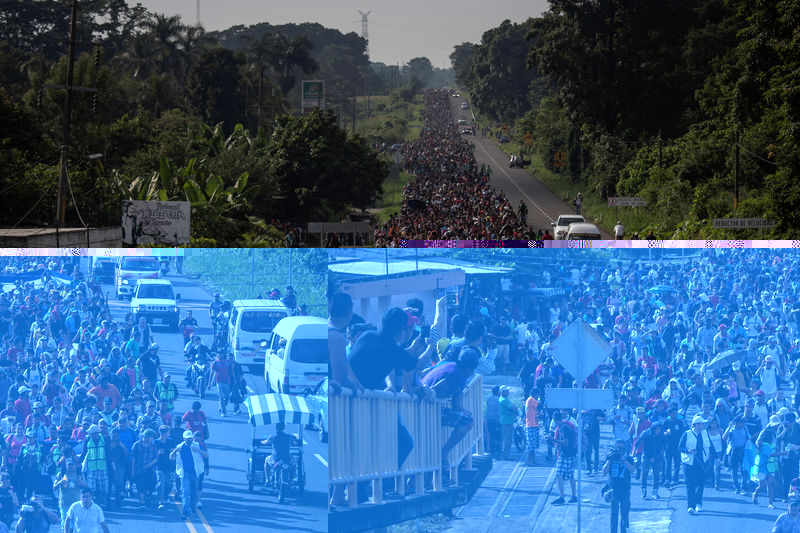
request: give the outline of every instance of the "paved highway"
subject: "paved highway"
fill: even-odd
[[[107,517],[112,533],[120,532],[201,533],[323,532],[327,530],[328,444],[320,444],[317,431],[304,431],[304,459],[307,475],[307,484],[303,495],[290,493],[284,504],[278,504],[276,495],[258,486],[253,493],[249,493],[245,473],[248,454],[243,451],[250,446],[252,431],[244,406],[240,415],[233,415],[230,407],[226,419],[219,416],[216,390],[211,390],[202,401],[204,412],[208,415],[210,437],[208,441],[211,469],[204,483],[203,508],[187,522],[181,521],[177,503],[165,511],[137,509],[129,499],[129,505],[120,510],[106,509]],[[182,354],[183,335],[157,325],[152,327],[155,339],[161,348],[160,353],[163,369],[172,375],[181,395],[175,405],[176,412],[181,414],[190,409],[191,402],[197,399],[194,393],[184,387],[185,363]],[[189,278],[177,275],[173,272],[167,277],[181,296],[180,306],[182,311],[191,309],[199,324],[199,332],[205,344],[210,345],[212,331],[207,309],[212,296]],[[103,290],[111,294],[110,307],[115,319],[122,319],[128,310],[129,301],[120,302],[113,299],[113,287],[105,286]],[[261,394],[267,391],[262,375],[246,374],[250,393]],[[287,431],[298,433],[297,425],[288,425]],[[265,429],[273,434],[274,425]]]
[[[486,164],[492,167],[491,185],[503,191],[510,202],[516,209],[523,199],[528,207],[527,224],[534,229],[548,229],[553,234],[551,223],[557,219],[560,214],[574,213],[574,207],[557,196],[525,169],[508,167],[509,157],[498,146],[495,138],[483,137],[478,133],[464,136],[467,141],[475,143],[475,157],[478,165]],[[461,110],[460,105],[467,100],[461,97],[451,99],[452,116],[454,121],[463,116],[467,117],[468,121],[472,121],[472,110]],[[601,229],[601,234],[607,239],[612,239],[611,235]]]

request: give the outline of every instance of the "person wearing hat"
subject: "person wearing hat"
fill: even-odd
[[[108,441],[101,433],[99,426],[92,424],[88,430],[88,435],[84,441],[83,451],[81,456],[82,470],[87,482],[93,493],[97,497],[98,501],[104,501],[108,485],[107,471],[108,467]]]
[[[777,412],[782,409],[789,409],[793,407],[791,401],[785,397],[785,393],[783,389],[778,389],[775,393],[773,398],[772,398],[767,402],[769,411],[773,413]]]
[[[706,465],[713,455],[711,443],[705,428],[707,421],[699,413],[693,417],[691,428],[683,434],[678,446],[681,456],[686,482],[688,512],[692,514],[701,512],[706,471]]]
[[[157,434],[155,430],[148,428],[143,431],[140,439],[134,443],[131,455],[132,459],[132,468],[133,478],[136,484],[140,505],[143,509],[147,507],[146,499],[149,501],[156,486],[156,465],[158,461],[158,449],[153,441]]]
[[[767,395],[772,397],[779,388],[780,376],[781,372],[776,363],[774,356],[770,354],[765,354],[762,362],[754,374],[761,379],[761,390]]]
[[[45,426],[49,426],[51,422],[48,416],[44,414],[44,407],[42,402],[37,401],[32,404],[32,413],[26,418],[25,423],[26,427],[30,427],[33,423],[34,415],[38,415],[40,423]]]
[[[156,476],[157,486],[158,510],[164,510],[168,501],[171,490],[174,483],[176,465],[174,460],[170,459],[170,453],[175,447],[175,442],[171,436],[171,429],[169,425],[163,424],[159,427],[159,438],[153,442],[157,450]]]
[[[784,451],[785,455],[781,456],[780,463],[782,486],[781,494],[788,494],[791,480],[798,476],[798,471],[800,471],[800,426],[796,422],[796,414],[784,407],[781,411],[785,410],[785,414],[778,413],[782,417],[783,423],[777,433],[777,443],[778,449]]]
[[[42,449],[37,439],[36,431],[32,428],[28,428],[25,433],[26,441],[20,451],[18,467],[22,469],[22,474],[25,478],[25,483],[20,492],[20,496],[24,499],[33,496],[42,489],[42,476],[41,472],[44,457]]]
[[[162,425],[163,421],[155,410],[156,404],[153,400],[149,400],[146,405],[146,411],[138,417],[136,424],[137,431],[140,433],[149,428],[154,429],[154,430]]]
[[[461,349],[458,362],[447,362],[436,366],[422,378],[422,384],[431,388],[436,394],[437,398],[451,398],[451,406],[442,408],[442,414],[441,425],[453,428],[451,433],[441,450],[444,469],[448,472],[449,453],[464,437],[472,429],[474,422],[473,413],[463,408],[461,400],[468,381],[472,377],[481,357],[480,353],[474,347],[466,346]],[[499,400],[501,427],[503,422],[503,411],[504,397],[507,401],[507,393]]]
[[[665,457],[664,480],[664,486],[669,487],[673,484],[677,484],[680,476],[681,458],[679,448],[679,441],[688,428],[683,418],[678,415],[678,404],[670,404],[668,407],[668,417],[662,424],[662,429],[665,439]]]
[[[519,410],[509,398],[510,390],[507,386],[501,386],[500,393],[501,396],[499,401],[500,417],[501,439],[501,460],[510,460],[510,454],[513,437],[513,425],[518,415]],[[464,347],[461,352],[464,353]]]
[[[722,322],[718,327],[718,331],[713,339],[713,354],[718,354],[730,348],[730,340],[728,336],[728,326]]]
[[[32,408],[30,400],[30,395],[31,389],[24,385],[17,388],[19,397],[15,402],[15,408],[17,412],[17,420],[24,421],[26,420],[28,416],[32,414]]]
[[[178,397],[179,395],[177,386],[171,382],[171,375],[165,372],[161,374],[162,379],[156,383],[155,389],[153,393],[155,400],[160,402],[166,400],[170,411],[174,408],[174,402]]]
[[[80,499],[80,489],[88,486],[79,469],[77,460],[70,458],[65,461],[66,472],[62,476],[56,478],[53,484],[53,491],[57,493],[58,497],[58,502],[61,518],[62,529],[66,519],[67,513],[71,505]]]
[[[4,523],[9,528],[14,520],[14,510],[19,508],[19,501],[14,488],[11,484],[11,475],[3,470],[0,474],[0,522]]]
[[[170,459],[176,461],[176,474],[181,478],[182,496],[182,518],[188,521],[190,514],[196,513],[196,508],[198,488],[198,476],[204,472],[203,458],[208,457],[208,453],[200,448],[199,444],[195,442],[193,432],[188,429],[183,433],[183,441],[176,446],[169,455]]]
[[[796,497],[789,499],[787,511],[778,516],[773,526],[772,533],[794,533],[800,530],[800,498]]]
[[[759,435],[755,443],[757,452],[751,471],[751,479],[758,484],[752,495],[753,504],[758,504],[757,496],[760,489],[766,486],[768,494],[768,507],[774,510],[775,477],[778,470],[778,458],[785,453],[777,448],[777,433],[781,425],[780,417],[772,414],[768,425]]]

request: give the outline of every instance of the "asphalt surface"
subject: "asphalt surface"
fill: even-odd
[[[327,532],[328,456],[327,444],[320,443],[317,431],[304,430],[304,461],[307,483],[303,494],[289,493],[284,504],[279,504],[275,494],[262,487],[255,487],[253,494],[248,491],[246,472],[248,454],[244,450],[250,447],[253,428],[248,422],[246,409],[242,406],[242,415],[233,415],[230,407],[226,418],[219,417],[217,391],[212,388],[201,401],[209,422],[210,472],[204,483],[203,507],[189,522],[180,519],[179,504],[171,504],[165,512],[152,509],[140,510],[131,499],[121,510],[105,509],[111,532],[119,532],[200,533],[318,532]],[[175,404],[175,411],[181,414],[189,410],[192,402],[199,398],[185,386],[184,378],[186,365],[183,358],[183,338],[181,333],[170,331],[164,326],[154,325],[152,331],[159,346],[162,368],[173,376],[173,380],[179,388],[180,395]],[[182,312],[191,309],[199,324],[199,334],[209,346],[212,336],[212,329],[207,310],[211,295],[193,281],[172,271],[167,277],[182,298],[179,304]],[[112,286],[103,286],[110,296],[109,305],[115,318],[123,319],[130,301],[115,301]],[[267,392],[262,370],[259,374],[246,374],[249,392],[254,395]],[[274,426],[260,428],[259,436],[274,433]],[[286,431],[298,434],[298,425],[289,425]]]
[[[463,135],[466,140],[475,144],[475,157],[478,165],[486,164],[492,167],[491,185],[503,191],[515,209],[520,205],[520,201],[524,200],[528,208],[527,225],[534,229],[547,229],[553,234],[551,223],[557,219],[559,215],[574,213],[575,209],[569,203],[564,201],[523,168],[508,168],[509,156],[499,149],[496,138],[482,137],[479,131],[474,135]],[[461,110],[460,105],[466,101],[464,97],[457,98],[451,97],[452,114],[454,122],[464,115],[471,124],[472,120],[471,110]],[[614,238],[609,234],[600,228],[601,235],[608,240]],[[587,217],[587,222],[595,222]]]

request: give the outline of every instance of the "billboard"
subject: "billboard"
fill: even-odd
[[[165,201],[122,201],[122,239],[124,244],[140,245],[164,244],[169,245],[188,244],[190,240],[190,217],[191,207],[189,202]]]
[[[301,86],[301,108],[304,114],[311,112],[316,106],[323,110],[325,107],[324,80],[303,80]]]

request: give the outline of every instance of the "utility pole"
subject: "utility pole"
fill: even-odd
[[[740,152],[739,143],[739,131],[737,126],[735,134],[735,143],[734,180],[734,213],[735,215],[738,207],[738,189],[739,167],[739,156]]]
[[[61,226],[65,224],[66,198],[67,170],[67,162],[70,139],[70,128],[71,94],[73,82],[74,67],[76,40],[76,28],[77,22],[78,0],[73,0],[71,10],[71,19],[68,58],[67,80],[65,89],[64,108],[64,120],[62,134],[62,139],[60,160],[59,183],[57,206],[57,232]],[[57,246],[59,245],[59,238],[57,233]]]
[[[257,131],[260,131],[261,127],[262,107],[262,88],[264,69],[263,64],[260,69],[260,75],[258,89],[258,103],[257,105],[258,117],[257,121],[258,127]]]

